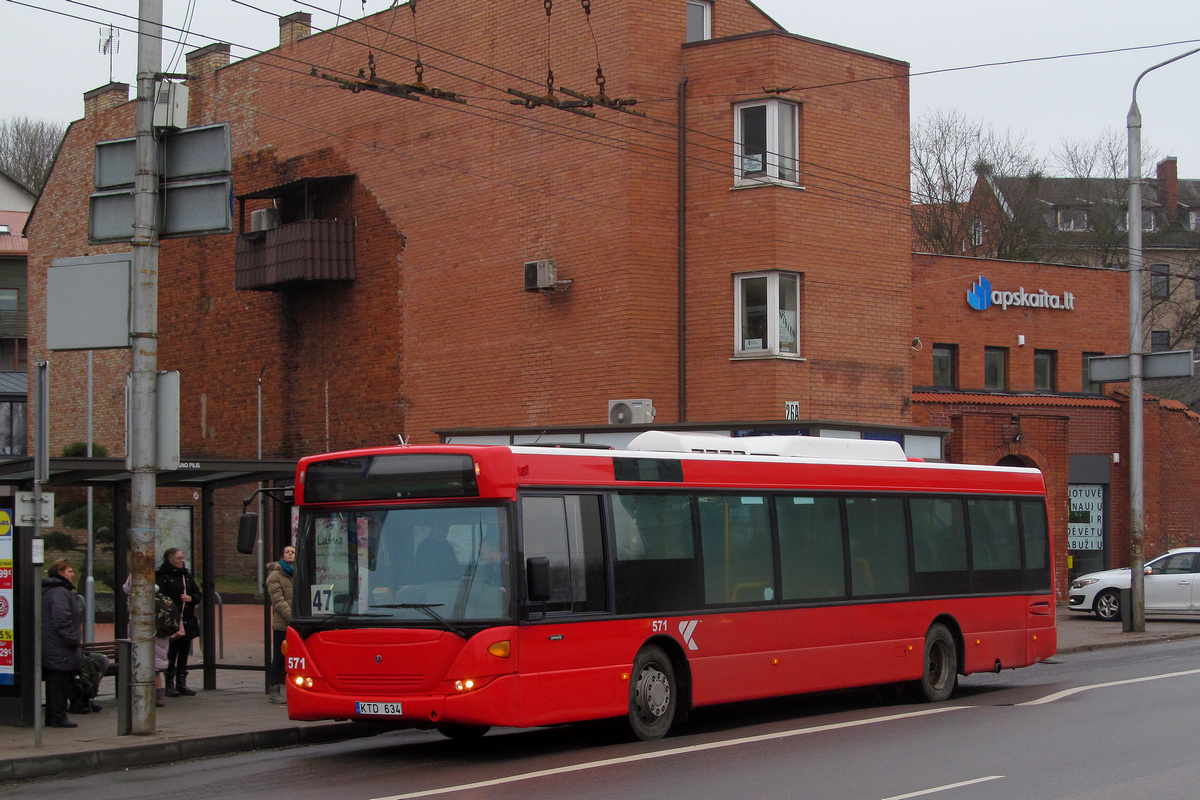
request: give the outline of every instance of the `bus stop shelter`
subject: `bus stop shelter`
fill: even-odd
[[[216,656],[215,545],[216,490],[244,485],[247,498],[258,488],[282,489],[294,483],[297,461],[286,460],[182,459],[179,469],[157,473],[157,485],[161,488],[191,488],[200,494],[200,550],[198,578],[202,589],[202,664],[204,689],[216,689]],[[0,687],[0,724],[32,724],[34,692],[21,690],[33,670],[33,603],[40,602],[40,569],[33,564],[33,527],[13,519],[13,580],[14,684]],[[44,493],[67,487],[89,487],[111,491],[114,513],[114,625],[118,639],[127,631],[128,601],[119,588],[127,577],[130,520],[128,510],[131,476],[123,458],[58,457],[50,459],[48,480],[41,485]],[[32,457],[0,461],[0,486],[10,487],[14,492],[34,490],[34,465]],[[273,541],[282,540],[290,527],[290,515],[281,513],[275,502],[266,502],[264,549],[273,553]],[[270,657],[269,610],[264,606],[264,666]]]

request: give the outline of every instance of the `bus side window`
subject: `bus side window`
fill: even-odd
[[[524,558],[547,557],[550,563],[551,598],[545,607],[550,611],[595,611],[607,609],[607,598],[599,495],[529,496],[522,497],[521,510]]]

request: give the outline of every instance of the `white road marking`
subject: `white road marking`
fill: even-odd
[[[1006,776],[994,775],[959,782],[917,791],[900,795],[896,795],[882,800],[905,800],[916,797],[928,795],[957,788],[986,782],[1004,778]]]
[[[1156,680],[1200,674],[1200,669],[1183,671],[1124,680],[1096,684],[1077,687],[1060,691],[1035,700],[1027,701],[1017,705],[1023,706],[1030,706],[1047,704],[1084,691]]]
[[[571,765],[460,785],[376,798],[373,800],[408,800],[454,793],[588,770],[680,755],[789,738],[798,736],[832,731],[892,721],[914,718],[969,708],[972,706],[947,706],[937,708],[825,725],[676,748]]]

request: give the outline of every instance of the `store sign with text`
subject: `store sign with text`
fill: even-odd
[[[1043,289],[1027,291],[1023,286],[1013,290],[994,289],[990,281],[980,274],[978,282],[972,284],[967,294],[967,301],[971,308],[982,311],[995,306],[1007,311],[1010,307],[1017,308],[1042,308],[1056,310],[1074,311],[1074,293],[1053,294]]]

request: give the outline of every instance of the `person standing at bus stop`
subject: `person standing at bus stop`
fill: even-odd
[[[273,562],[267,566],[269,571],[265,584],[272,607],[272,628],[273,656],[269,669],[270,694],[269,701],[276,704],[287,704],[282,684],[285,676],[282,648],[292,611],[294,565],[296,551],[294,547],[289,545],[284,548],[279,562]]]
[[[82,612],[73,595],[75,587],[72,581],[75,573],[69,561],[65,558],[54,561],[42,583],[43,614],[42,619],[42,660],[43,676],[46,686],[45,726],[60,728],[75,728],[79,725],[67,717],[70,685],[74,675],[83,667],[82,637],[81,632]]]
[[[164,554],[163,562],[156,572],[156,582],[160,590],[174,601],[180,609],[184,635],[169,641],[165,694],[169,697],[196,695],[196,691],[188,687],[186,682],[188,659],[192,639],[199,637],[199,624],[195,616],[195,608],[201,598],[201,592],[190,571],[185,566],[183,552],[178,548],[168,548]]]

